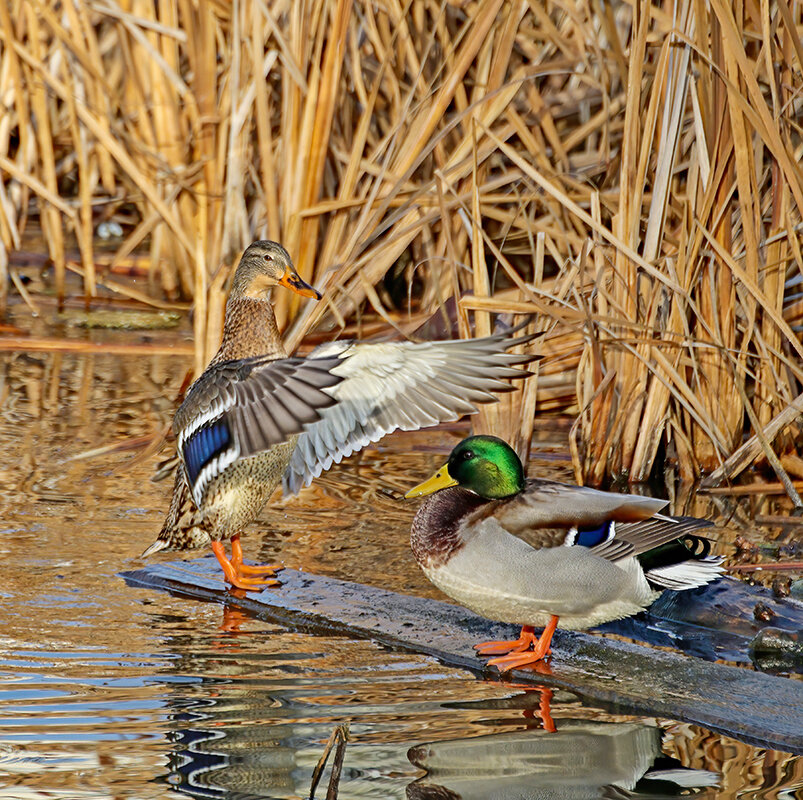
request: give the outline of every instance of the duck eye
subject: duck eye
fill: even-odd
[[[466,461],[471,459],[474,458],[474,454],[472,451],[468,450],[463,452],[462,457],[463,460]]]
[[[266,262],[271,262],[273,259],[271,254],[265,253],[263,257]]]

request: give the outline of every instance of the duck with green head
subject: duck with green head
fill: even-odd
[[[221,347],[201,376],[193,383],[173,420],[178,456],[172,500],[163,527],[143,557],[161,551],[211,546],[228,583],[245,591],[275,585],[273,565],[246,566],[239,537],[280,483],[287,495],[296,492],[335,463],[397,429],[413,430],[475,413],[479,404],[498,400],[497,392],[511,390],[510,378],[524,378],[530,373],[513,367],[532,361],[535,355],[506,352],[534,338],[501,333],[475,340],[362,342],[343,339],[322,344],[305,356],[288,357],[271,306],[271,292],[279,287],[320,300],[321,294],[300,277],[283,246],[268,240],[253,242],[244,252],[234,274],[227,303]],[[224,540],[231,540],[232,558],[225,555]]]
[[[446,594],[472,610],[494,620],[522,625],[520,639],[507,642],[486,642],[476,646],[481,655],[502,654],[488,662],[503,671],[533,664],[548,656],[552,637],[559,620],[564,628],[580,630],[636,614],[655,601],[663,589],[683,590],[705,585],[720,576],[722,557],[709,555],[710,543],[689,531],[710,525],[705,520],[671,518],[658,513],[667,501],[627,494],[617,494],[545,480],[526,479],[521,461],[509,444],[494,436],[472,436],[454,447],[447,461],[432,477],[406,493],[405,498],[431,495],[418,510],[412,525],[411,545],[414,556],[429,579]],[[534,627],[544,627],[541,637],[535,637]]]

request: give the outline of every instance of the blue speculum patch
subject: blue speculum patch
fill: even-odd
[[[579,529],[573,544],[588,547],[593,547],[602,543],[611,538],[612,528],[613,522],[606,522],[599,526],[594,528]]]
[[[202,427],[188,438],[183,447],[183,454],[188,476],[191,483],[195,482],[203,467],[222,452],[228,448],[231,442],[231,435],[225,420],[218,419]]]

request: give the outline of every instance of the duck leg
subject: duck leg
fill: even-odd
[[[235,546],[233,538],[233,557],[230,561],[226,555],[222,542],[212,542],[211,547],[224,573],[226,580],[234,587],[246,590],[258,590],[264,587],[278,585],[278,581],[266,578],[254,577],[248,577],[249,573],[243,569],[241,548],[239,551],[239,561],[236,557],[239,544]],[[258,569],[246,567],[247,570]]]
[[[534,664],[542,660],[549,654],[551,642],[559,618],[553,615],[531,651],[513,653],[489,660],[486,664],[497,666],[502,673],[514,669]]]
[[[528,625],[522,627],[519,639],[506,641],[505,640],[484,642],[474,645],[474,649],[481,655],[488,655],[518,653],[527,650],[531,645],[535,646],[537,639],[534,635],[534,627]]]

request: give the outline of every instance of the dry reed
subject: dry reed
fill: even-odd
[[[93,250],[92,225],[118,217],[126,227],[111,266],[145,245],[151,250],[150,296],[155,303],[195,297],[196,365],[202,366],[218,342],[228,269],[249,240],[265,236],[283,241],[304,277],[326,292],[323,303],[302,305],[285,293],[275,298],[291,349],[313,330],[342,326],[369,308],[397,324],[408,307],[404,285],[418,310],[433,311],[455,296],[461,333],[489,331],[491,311],[535,313],[551,356],[538,367],[537,387],[483,423],[523,442],[534,411],[575,410],[574,451],[578,478],[595,484],[615,475],[643,481],[668,455],[684,478],[716,470],[719,481],[731,478],[759,457],[792,487],[775,452],[792,452],[800,432],[795,403],[801,392],[803,250],[800,240],[803,175],[800,165],[803,7],[785,0],[582,3],[569,6],[552,0],[386,0],[240,0],[230,3],[132,0],[12,0],[0,4],[0,91],[5,108],[0,124],[0,296],[4,303],[10,261],[32,216],[38,217],[62,296],[66,268],[80,269],[87,299],[107,280]],[[730,459],[746,435],[754,437],[750,457]]]

